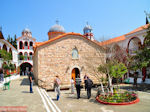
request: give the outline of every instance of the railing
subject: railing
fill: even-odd
[[[33,49],[33,46],[29,46],[30,49]]]
[[[28,46],[24,46],[24,49],[28,49]]]

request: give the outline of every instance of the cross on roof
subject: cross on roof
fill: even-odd
[[[88,26],[88,21],[86,23]]]
[[[59,22],[60,21],[56,20],[56,24],[59,24]]]
[[[150,14],[145,11],[144,12],[148,18],[149,15],[150,17]]]

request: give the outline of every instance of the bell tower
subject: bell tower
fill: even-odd
[[[88,26],[88,21],[87,23],[83,30],[84,36],[86,36],[88,39],[93,40],[94,40],[94,37],[92,32],[92,28],[89,24]]]

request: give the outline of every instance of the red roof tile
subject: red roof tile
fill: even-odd
[[[100,42],[99,45],[104,46],[102,45],[106,45],[116,42],[121,41],[126,39],[124,34],[123,36],[122,34],[122,36],[117,37],[107,40],[103,42]]]
[[[61,38],[66,36],[69,35],[75,35],[80,36],[98,45],[99,46],[100,46],[99,43],[95,42],[96,41],[91,41],[91,40],[84,36],[79,33],[75,33],[71,32],[69,33],[65,33],[54,38],[44,42],[38,43],[34,46],[34,50],[36,50],[36,48],[49,43]]]
[[[101,46],[111,44],[112,43],[121,41],[127,39],[125,37],[126,35],[130,35],[131,34],[145,29],[149,27],[147,26],[150,25],[150,24],[145,24],[147,25],[144,25],[140,27],[139,27],[132,31],[124,35],[110,39],[103,42],[98,43],[101,45]]]

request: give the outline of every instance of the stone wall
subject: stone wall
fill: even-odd
[[[97,74],[97,71],[96,71],[99,64],[101,64],[105,63],[105,56],[104,49],[99,46],[96,44],[86,39],[81,36],[73,35],[68,35],[64,37],[63,37],[45,45],[41,46],[37,48],[34,57],[34,69],[36,69],[34,73],[35,75],[36,80],[39,86],[41,86],[44,88],[48,89],[52,89],[53,87],[53,83],[56,75],[59,75],[60,78],[62,83],[61,87],[63,88],[70,87],[70,83],[72,71],[74,68],[78,68],[80,72],[80,75],[83,83],[83,78],[86,73],[94,82],[94,83],[98,83],[98,81],[94,75]],[[77,47],[79,55],[79,59],[72,59],[72,49]]]

